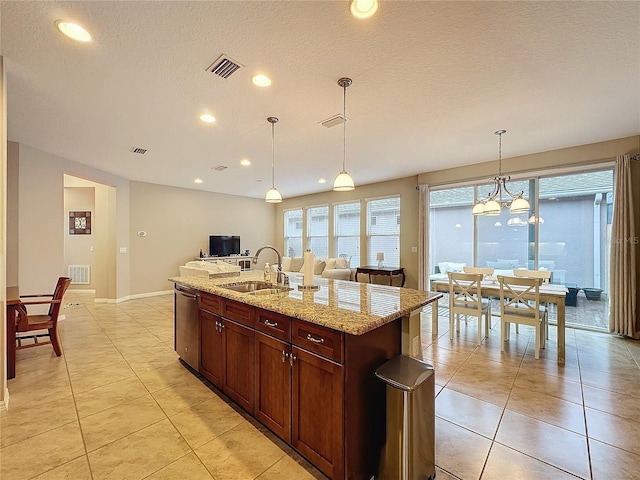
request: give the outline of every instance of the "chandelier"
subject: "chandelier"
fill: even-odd
[[[502,136],[507,130],[499,130],[493,133],[499,136],[499,174],[493,180],[495,184],[492,192],[487,198],[479,200],[473,207],[472,214],[476,216],[480,215],[495,216],[500,215],[502,207],[508,207],[511,214],[515,214],[528,212],[530,208],[529,202],[523,196],[525,192],[522,191],[517,194],[511,193],[507,188],[506,183],[510,180],[510,176],[503,176],[501,168],[502,164],[501,154],[502,144]],[[505,195],[506,200],[503,200],[503,191]]]

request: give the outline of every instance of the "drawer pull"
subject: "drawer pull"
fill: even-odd
[[[318,344],[322,344],[324,343],[324,339],[322,338],[319,339],[315,338],[310,334],[308,334],[306,338],[306,339]]]
[[[277,327],[278,325],[278,323],[276,322],[270,322],[269,320],[265,319],[264,322],[265,325],[269,327]]]

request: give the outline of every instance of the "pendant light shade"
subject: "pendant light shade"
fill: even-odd
[[[342,170],[334,181],[333,188],[334,191],[350,191],[355,189],[355,185],[353,180],[346,170],[346,124],[347,120],[346,113],[346,88],[352,84],[352,80],[349,78],[340,78],[337,83],[343,88],[343,157]]]
[[[282,197],[279,191],[275,187],[275,167],[274,130],[275,124],[280,120],[276,117],[268,117],[267,120],[271,124],[272,136],[272,185],[271,189],[267,192],[265,198],[265,202],[270,203],[282,203]]]

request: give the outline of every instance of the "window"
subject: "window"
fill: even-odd
[[[429,249],[429,275],[445,274],[440,269],[440,264],[447,265],[451,263],[473,265],[473,216],[464,214],[473,208],[474,198],[474,186],[436,190],[429,190],[429,230],[430,234]]]
[[[317,258],[327,258],[329,251],[328,237],[329,215],[329,208],[327,204],[323,206],[311,207],[307,209],[307,248],[311,250]]]
[[[298,256],[302,256],[303,252],[302,243],[303,221],[303,213],[302,209],[298,209],[294,210],[288,210],[284,211],[284,247],[285,251],[284,255],[289,257]]]
[[[493,267],[497,274],[509,275],[516,268],[546,270],[551,271],[551,282],[566,285],[569,292],[566,299],[566,323],[594,328],[608,329],[608,255],[611,239],[611,225],[613,186],[613,170],[609,167],[591,171],[576,171],[559,175],[538,176],[510,181],[507,186],[512,193],[523,191],[531,206],[529,213],[511,215],[505,207],[498,216],[471,216],[474,198],[485,198],[494,185],[485,183],[472,186],[457,186],[431,190],[429,198],[429,279],[442,279],[442,272],[436,272],[436,266],[449,263]],[[585,291],[598,292],[598,300],[588,298]],[[554,322],[556,313],[551,309],[550,322]]]
[[[361,202],[334,204],[334,226],[335,254],[340,257],[351,258],[350,267],[358,267],[360,264],[360,220]]]
[[[384,256],[383,266],[394,267],[400,267],[400,196],[379,199],[367,200],[367,264],[372,265],[377,265],[377,253],[382,252]]]

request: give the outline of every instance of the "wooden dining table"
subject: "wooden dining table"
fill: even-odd
[[[565,364],[565,299],[568,292],[566,285],[556,284],[542,284],[539,289],[540,299],[541,303],[554,303],[557,307],[557,364]],[[497,281],[487,280],[481,281],[481,295],[488,297],[500,297],[500,286]],[[449,282],[445,280],[435,280],[431,282],[431,290],[445,293],[449,292]]]
[[[18,286],[8,286],[6,289],[6,341],[7,368],[7,379],[11,379],[15,377],[16,343],[16,339],[15,335],[16,329],[16,310],[20,303],[19,288]]]

